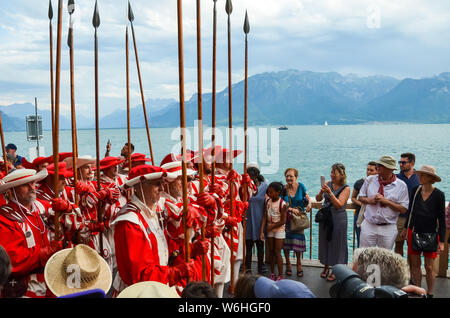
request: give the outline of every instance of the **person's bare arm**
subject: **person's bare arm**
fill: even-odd
[[[362,204],[362,202],[358,200],[358,198],[359,190],[358,190],[354,188],[352,192],[351,199],[352,202],[357,205],[361,206]]]

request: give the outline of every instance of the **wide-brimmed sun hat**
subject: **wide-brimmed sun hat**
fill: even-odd
[[[85,156],[77,157],[76,162],[77,160],[77,169],[87,164],[92,164],[93,166],[96,162],[96,158],[92,158],[91,156],[87,155]],[[73,169],[73,157],[69,157],[64,159],[64,162],[66,162],[68,170],[69,169]]]
[[[45,282],[53,294],[57,297],[93,289],[102,289],[106,294],[109,290],[112,283],[112,274],[108,264],[95,250],[88,246],[83,244],[79,244],[72,248],[64,249],[52,255],[46,264],[44,271]]]
[[[0,186],[0,193],[3,193],[12,188],[33,182],[38,182],[46,178],[48,174],[47,169],[44,169],[38,172],[33,169],[16,169],[2,179],[2,183]]]
[[[384,155],[386,156],[382,156],[379,160],[374,161],[378,164],[383,166],[388,169],[395,170],[397,170],[396,161],[392,156]]]
[[[177,292],[172,288],[167,285],[154,281],[143,281],[145,282],[140,282],[132,285],[124,289],[116,298],[180,298]]]
[[[429,175],[433,177],[436,182],[441,182],[441,178],[437,175],[436,170],[433,166],[429,165],[422,165],[420,169],[415,171],[417,173],[421,173]]]

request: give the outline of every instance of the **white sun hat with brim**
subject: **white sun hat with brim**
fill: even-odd
[[[94,289],[102,289],[106,294],[110,289],[112,282],[112,274],[109,266],[105,260],[92,248],[84,244],[79,244],[72,248],[64,249],[52,255],[46,264],[44,271],[44,277],[47,285],[52,293],[58,297]]]
[[[436,170],[433,166],[429,165],[422,165],[422,167],[418,170],[415,171],[416,175],[417,173],[421,173],[429,175],[433,177],[436,182],[441,182],[441,178],[438,174],[437,176]]]
[[[180,161],[173,161],[175,162],[170,162],[163,165],[160,167],[167,171],[167,178],[169,182],[173,181],[178,177],[182,175],[182,162]],[[195,171],[191,169],[187,168],[186,171],[187,176],[191,176],[195,174]]]
[[[96,158],[92,158],[91,156],[87,155],[85,156],[83,156],[77,157],[76,162],[77,160],[77,169],[87,164],[95,164],[96,162]],[[73,169],[73,157],[69,157],[64,159],[64,163],[65,161],[68,169]]]
[[[154,281],[143,281],[145,282],[140,282],[132,285],[124,289],[116,298],[180,298],[180,297],[174,288],[162,283]]]
[[[33,169],[17,169],[10,173],[1,180],[0,189],[0,193],[3,193],[12,188],[33,182],[38,182],[44,179],[48,176],[48,172],[45,168],[38,172]]]
[[[167,178],[167,171],[160,167],[148,165],[141,165],[136,167],[135,167],[129,172],[128,177],[129,180],[124,183],[120,188],[126,189],[131,187],[144,181],[155,181]]]

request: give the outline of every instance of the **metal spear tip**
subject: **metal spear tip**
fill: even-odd
[[[99,14],[97,1],[95,2],[95,6],[94,13],[92,22],[94,27],[94,28],[98,28],[100,25],[100,18]]]
[[[51,0],[49,0],[49,5],[48,16],[51,21],[53,18],[53,11],[52,4]]]
[[[68,11],[70,15],[74,13],[73,12],[75,11],[75,5],[74,0],[68,0]]]
[[[244,25],[243,30],[244,28],[244,33],[247,34],[250,32],[250,26],[247,12],[246,10]]]
[[[232,12],[233,8],[231,0],[227,0],[226,3],[225,9],[227,14],[230,15]]]
[[[131,6],[130,2],[128,0],[128,20],[131,22],[135,21],[134,20],[134,14],[132,9]]]

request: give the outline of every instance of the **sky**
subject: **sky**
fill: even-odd
[[[346,74],[352,73],[360,76],[385,75],[401,79],[431,77],[450,70],[450,1],[385,0],[234,0],[231,17],[232,81],[236,83],[244,79],[244,41],[243,24],[246,9],[250,20],[249,47],[249,75],[293,69]],[[37,97],[39,108],[50,109],[50,77],[48,0],[0,1],[0,105],[31,102]],[[134,25],[145,99],[168,98],[178,99],[177,0],[131,0],[135,18]],[[125,31],[127,27],[127,0],[98,0],[101,24],[98,30],[99,54],[99,111],[101,117],[126,106],[125,57]],[[94,115],[94,29],[91,23],[95,0],[75,0],[74,24],[75,98],[77,111],[89,116]],[[197,89],[196,0],[183,0],[185,99],[190,99]],[[212,22],[213,0],[202,0],[201,5],[202,41],[202,93],[210,92],[212,85]],[[228,86],[227,46],[227,16],[225,10],[225,0],[217,0],[218,31],[217,36],[217,88],[220,92]],[[68,17],[67,0],[63,0],[60,113],[68,114],[70,110],[69,50],[67,44]],[[130,30],[131,106],[139,105],[141,99]],[[57,16],[57,0],[52,0],[54,15],[52,22],[54,38],[54,58],[56,56]]]

